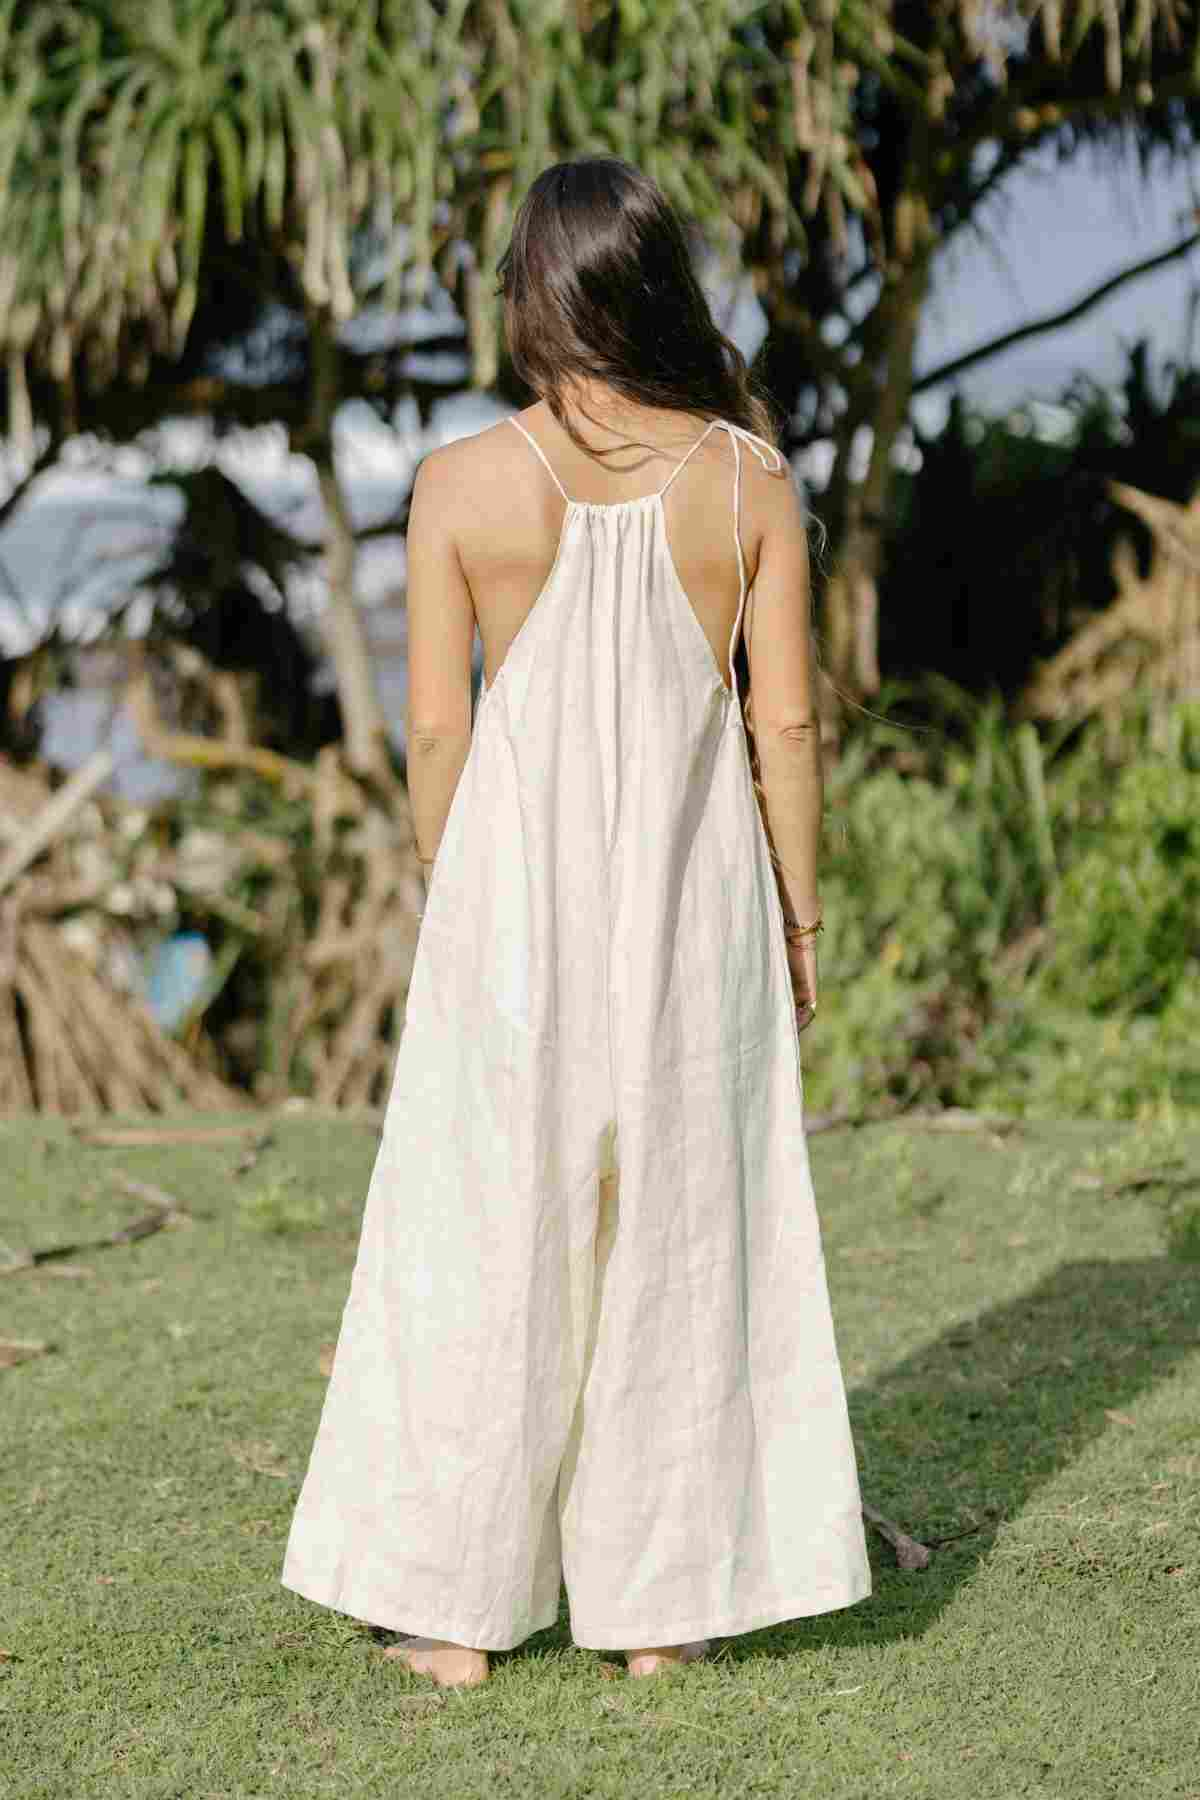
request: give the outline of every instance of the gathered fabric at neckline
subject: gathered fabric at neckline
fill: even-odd
[[[649,494],[619,501],[599,502],[592,502],[570,498],[566,502],[567,508],[579,511],[610,511],[645,505],[662,498],[662,490],[656,490]]]
[[[663,497],[696,451],[714,429],[720,428],[728,433],[734,446],[736,467],[735,484],[740,487],[740,458],[737,454],[739,440],[745,443],[766,467],[782,467],[783,459],[780,449],[748,429],[721,418],[712,418],[672,470],[665,483],[650,494],[616,502],[574,500],[567,492],[552,463],[536,439],[513,413],[508,415],[509,420],[526,439],[544,466],[567,505],[577,510],[596,511],[643,506]]]

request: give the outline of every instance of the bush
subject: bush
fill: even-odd
[[[1050,913],[1055,947],[1045,967],[1045,991],[1069,995],[1093,1012],[1161,1010],[1195,967],[1200,948],[1200,773],[1161,758],[1138,762],[1120,772],[1103,830],[1064,874]]]
[[[914,734],[885,717],[858,730],[827,780],[827,827],[822,873],[827,922],[822,945],[820,1024],[801,1040],[808,1107],[868,1114],[919,1103],[990,1107],[1017,1112],[1151,1119],[1200,1106],[1200,1075],[1193,1047],[1200,1038],[1200,706],[1181,702],[1165,716],[1137,692],[1116,727],[1097,720],[1039,735],[1030,723],[1011,724],[998,697],[980,702],[940,678],[908,689],[945,721]]]

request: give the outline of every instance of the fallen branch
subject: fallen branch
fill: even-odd
[[[1003,1134],[1019,1130],[1021,1126],[1020,1119],[1000,1114],[991,1115],[956,1107],[948,1107],[938,1112],[901,1114],[896,1121],[929,1130],[950,1132],[982,1130]]]
[[[185,1216],[186,1209],[166,1190],[119,1173],[115,1178],[119,1186],[134,1197],[145,1200],[155,1208],[156,1212],[148,1215],[114,1235],[110,1241],[116,1243],[133,1241],[158,1229],[170,1218]]]
[[[0,1344],[0,1368],[12,1367],[24,1361],[48,1352],[51,1347],[48,1342],[41,1340],[29,1340],[1,1339]]]
[[[235,1165],[233,1171],[234,1176],[241,1176],[254,1168],[263,1152],[275,1143],[274,1132],[267,1130],[250,1143]]]
[[[856,1128],[894,1118],[896,1114],[895,1107],[885,1102],[874,1107],[868,1107],[856,1113],[846,1108],[834,1109],[825,1113],[805,1112],[805,1131],[810,1136],[822,1131],[842,1127]]]
[[[75,1125],[72,1132],[78,1142],[89,1147],[126,1147],[213,1143],[225,1141],[239,1141],[253,1137],[258,1128],[254,1125],[203,1127],[101,1127]]]
[[[979,1521],[956,1532],[942,1535],[928,1540],[930,1546],[937,1548],[983,1529],[984,1521]]]
[[[0,894],[4,891],[61,831],[71,818],[107,780],[116,765],[110,748],[102,747],[95,751],[63,784],[10,847],[0,864]]]
[[[1103,1185],[1101,1194],[1106,1198],[1114,1198],[1122,1194],[1160,1186],[1173,1190],[1187,1190],[1200,1185],[1200,1171],[1181,1157],[1169,1157],[1160,1164],[1140,1171],[1132,1171]],[[1167,1173],[1171,1169],[1178,1169],[1183,1172],[1178,1174]]]
[[[862,1512],[864,1517],[895,1550],[898,1567],[914,1571],[926,1568],[932,1560],[932,1551],[924,1544],[917,1541],[868,1503],[862,1502]]]
[[[190,1217],[175,1197],[160,1188],[120,1174],[116,1176],[118,1185],[135,1197],[149,1202],[155,1210],[101,1238],[56,1245],[39,1250],[8,1252],[15,1259],[7,1266],[0,1267],[0,1275],[16,1273],[79,1253],[127,1245],[153,1234],[167,1225]]]

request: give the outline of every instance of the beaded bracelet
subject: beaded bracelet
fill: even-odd
[[[795,920],[784,918],[784,935],[789,942],[798,941],[807,936],[814,935],[824,929],[823,917],[819,914],[816,919],[808,923],[802,924]]]

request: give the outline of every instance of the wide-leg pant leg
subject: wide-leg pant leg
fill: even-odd
[[[622,1093],[616,1142],[619,1176],[602,1184],[595,1289],[583,1384],[559,1489],[563,1561],[574,1641],[582,1647],[612,1649],[730,1635],[851,1604],[871,1592],[856,1467],[834,1335],[802,1119],[795,1105],[795,1071],[787,1058],[760,1044],[735,1061],[704,1068],[699,1061]]]
[[[446,1077],[450,1053],[418,1011],[401,1047],[393,1096],[367,1200],[359,1248],[328,1388],[288,1541],[282,1584],[321,1604],[386,1627],[490,1650],[508,1649],[557,1621],[562,1575],[558,1482],[581,1381],[594,1279],[599,1155],[607,1109],[602,1082],[589,1064],[564,1066],[551,1045],[535,1063],[519,1059],[516,1045],[455,1043],[452,1080]],[[554,1104],[529,1104],[536,1091],[558,1095]],[[519,1081],[500,1078],[520,1067]]]

